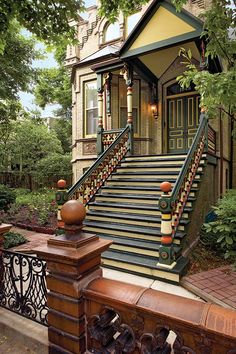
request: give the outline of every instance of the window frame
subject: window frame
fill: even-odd
[[[96,137],[97,135],[97,126],[96,124],[96,129],[94,133],[92,134],[88,134],[87,131],[87,113],[89,109],[90,108],[86,108],[86,100],[87,96],[86,91],[86,86],[88,83],[92,83],[95,82],[97,87],[97,80],[95,77],[94,79],[90,79],[83,81],[83,124],[84,128],[83,131],[83,135],[85,138],[89,138]],[[92,108],[93,110],[96,109],[98,110],[98,99],[96,99],[97,105],[97,106]],[[97,117],[92,119],[97,119],[97,124],[98,122],[98,114]],[[96,89],[96,94],[97,92],[97,88]],[[91,108],[90,109],[91,111]]]

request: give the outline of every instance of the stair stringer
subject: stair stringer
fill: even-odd
[[[201,176],[201,180],[198,191],[196,193],[196,199],[194,202],[193,209],[190,215],[189,223],[186,229],[186,236],[182,242],[182,249],[183,247],[182,255],[187,257],[192,248],[196,246],[199,240],[200,232],[202,226],[204,222],[205,218],[211,207],[215,203],[217,199],[217,170],[217,158],[212,158],[207,155],[206,162],[203,175]]]

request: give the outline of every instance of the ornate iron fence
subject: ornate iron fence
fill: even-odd
[[[48,325],[47,318],[48,309],[47,302],[46,271],[46,263],[38,258],[36,257],[4,250],[0,256],[0,306],[6,308],[23,316],[47,326]]]

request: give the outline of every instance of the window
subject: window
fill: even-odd
[[[127,122],[127,86],[123,78],[119,78],[119,124],[120,128],[122,128],[126,126]],[[134,80],[132,94],[133,92],[133,108],[132,112],[133,120],[134,133],[138,135],[139,117],[139,109],[140,85],[140,81],[138,80]]]
[[[127,36],[129,35],[140,19],[141,17],[141,13],[139,12],[135,13],[134,14],[127,17],[126,26],[126,32]]]
[[[86,136],[91,135],[95,135],[97,130],[98,118],[97,87],[97,82],[95,81],[91,81],[89,82],[85,82],[84,85],[84,92],[85,98],[84,102],[85,102],[84,106],[85,112],[84,111],[85,123],[85,134]]]
[[[116,22],[112,24],[108,24],[108,25],[105,30],[104,35],[104,42],[109,42],[116,39],[120,38],[120,29],[119,22]]]

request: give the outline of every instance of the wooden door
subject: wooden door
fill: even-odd
[[[200,111],[199,106],[199,96],[195,93],[189,93],[186,95],[174,95],[167,97],[167,124],[168,134],[167,132],[168,142],[167,144],[168,148],[168,153],[178,153],[187,152],[191,145],[194,137],[196,133],[199,122],[199,115]]]

